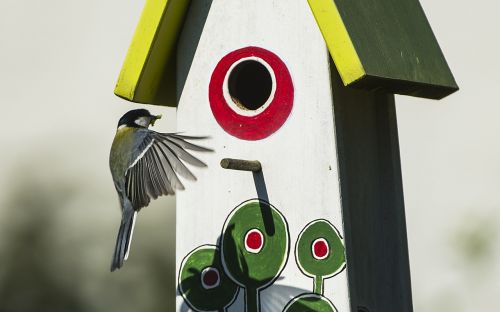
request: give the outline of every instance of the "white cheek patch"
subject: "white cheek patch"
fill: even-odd
[[[146,117],[140,117],[135,120],[135,122],[136,124],[143,127],[148,127],[150,122],[150,118]]]

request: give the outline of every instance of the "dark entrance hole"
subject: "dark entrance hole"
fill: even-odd
[[[256,110],[264,105],[270,96],[272,89],[272,80],[271,75],[266,67],[258,61],[251,60],[247,60],[240,63],[234,67],[229,76],[228,85],[229,94],[236,105],[237,104],[241,109],[250,110]]]

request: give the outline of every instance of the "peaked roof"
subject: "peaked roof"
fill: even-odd
[[[307,0],[335,64],[345,85],[365,89],[382,89],[388,92],[437,99],[444,97],[459,89],[442,53],[418,0]],[[175,75],[175,51],[177,42],[189,4],[191,0],[147,0],[145,6],[115,88],[115,94],[130,101],[171,106],[176,106]]]
[[[458,88],[420,4],[418,0],[308,0],[311,8],[333,59],[345,85],[366,88],[382,88],[389,92],[438,99],[455,92]]]

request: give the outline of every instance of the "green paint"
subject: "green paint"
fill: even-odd
[[[225,265],[230,277],[237,283],[245,287],[258,289],[268,285],[278,277],[284,267],[288,255],[289,247],[288,228],[282,215],[273,207],[266,203],[252,200],[237,208],[230,217],[225,226],[223,235],[221,248]],[[246,250],[244,239],[247,232],[252,229],[257,229],[261,231],[264,237],[264,245],[259,253],[252,253]]]
[[[285,266],[289,251],[289,240],[288,227],[284,218],[278,210],[269,204],[258,200],[250,200],[237,207],[228,218],[224,226],[221,243],[222,258],[224,263],[224,267],[228,275],[233,281],[246,289],[249,312],[258,308],[258,291],[274,282]],[[258,229],[263,235],[264,244],[259,252],[253,253],[247,250],[245,246],[245,236],[251,229]]]
[[[205,245],[196,249],[185,258],[181,266],[179,277],[179,290],[185,300],[194,310],[205,311],[222,311],[233,302],[238,292],[238,286],[231,281],[224,272],[221,264],[219,251],[216,246]],[[220,284],[214,288],[206,289],[201,282],[202,278],[202,271],[208,267],[216,268],[219,273]]]
[[[245,310],[247,312],[259,312],[259,292],[257,289],[247,288],[244,290],[246,291]]]
[[[296,259],[302,272],[308,276],[315,278],[315,293],[319,289],[323,289],[322,285],[316,286],[321,283],[324,278],[330,277],[340,272],[345,266],[345,249],[341,239],[336,229],[327,220],[316,220],[306,226],[299,236],[296,246]],[[329,246],[329,253],[327,257],[320,260],[313,257],[312,250],[312,243],[319,238],[324,238]]]
[[[314,279],[314,293],[318,294],[319,295],[323,295],[323,278],[320,276],[315,276]]]
[[[333,304],[329,300],[322,296],[318,296],[314,294],[305,294],[297,297],[291,300],[289,304],[285,307],[284,312],[337,312],[337,311]]]
[[[196,311],[225,311],[234,302],[239,289],[236,283],[245,289],[245,312],[260,312],[260,290],[272,284],[281,273],[287,263],[290,242],[288,228],[285,218],[277,209],[268,203],[258,200],[249,200],[236,207],[227,218],[223,228],[220,251],[217,246],[203,245],[194,250],[182,261],[179,277],[179,291],[189,306]],[[302,272],[314,279],[314,293],[303,294],[291,300],[283,311],[294,312],[333,312],[337,311],[331,302],[322,295],[324,279],[341,272],[345,266],[345,252],[341,237],[332,224],[325,220],[321,219],[309,223],[299,235],[296,247],[296,259]],[[319,239],[327,244],[328,248],[322,259],[315,259],[312,249],[313,243]],[[216,270],[219,275],[219,284],[209,283],[203,276],[207,277],[210,270]],[[254,233],[262,233],[259,244],[251,240],[246,245],[245,240]]]
[[[340,236],[338,232],[332,224],[326,220],[322,219],[318,219],[306,225],[300,234],[297,240],[295,251],[296,260],[299,267],[304,274],[313,278],[313,293],[304,294],[294,298],[287,305],[283,311],[288,312],[335,312],[337,311],[331,302],[323,296],[324,283],[324,279],[335,275],[341,272],[345,267],[345,249]],[[314,256],[314,241],[319,241],[326,244],[328,248],[326,252],[322,249],[323,253],[316,253],[317,257]]]
[[[351,1],[334,0],[366,73],[365,77],[350,85],[371,89],[376,88],[384,88],[389,92],[432,98],[441,98],[456,91],[458,87],[418,0],[373,0]]]

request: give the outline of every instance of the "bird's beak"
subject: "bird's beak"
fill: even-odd
[[[153,116],[152,120],[151,121],[151,125],[154,126],[154,125],[156,121],[156,120],[161,119],[162,115],[160,114],[161,115],[157,115]]]

